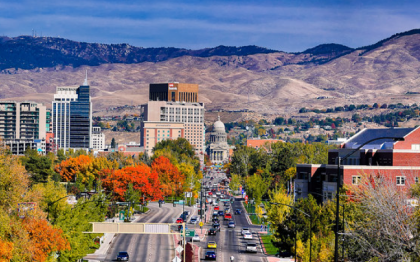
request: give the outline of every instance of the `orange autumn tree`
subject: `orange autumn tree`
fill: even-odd
[[[14,245],[12,242],[2,241],[0,238],[0,262],[6,262],[11,260],[13,256],[12,254],[13,254]]]
[[[23,219],[21,224],[27,233],[30,239],[29,245],[27,246],[32,256],[32,261],[46,261],[48,257],[52,252],[56,252],[66,250],[70,250],[70,246],[68,241],[63,237],[63,230],[52,227],[45,219],[36,219],[28,217]]]
[[[159,157],[155,159],[152,163],[152,170],[156,171],[159,175],[159,179],[162,185],[162,190],[165,196],[172,195],[174,192],[176,195],[180,195],[184,186],[185,181],[185,177],[179,170],[176,166],[172,164],[168,158],[163,156],[159,156]]]
[[[92,180],[99,178],[99,172],[104,169],[111,169],[119,167],[117,161],[110,161],[103,157],[94,158],[93,156],[87,155],[80,155],[80,156],[72,158],[67,159],[56,165],[55,171],[60,174],[61,178],[65,181],[75,181],[76,177],[81,180],[81,182],[85,184]]]
[[[145,164],[141,163],[141,164],[131,167],[126,167],[122,169],[117,170],[113,170],[107,169],[101,171],[102,182],[102,186],[108,191],[112,191],[119,201],[125,201],[125,194],[128,188],[128,184],[132,184],[134,189],[135,190],[141,193],[141,196],[145,196],[145,200],[156,200],[161,199],[163,195],[161,188],[161,184],[159,180],[158,173]]]

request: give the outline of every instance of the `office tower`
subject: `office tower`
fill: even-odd
[[[52,104],[52,131],[55,135],[56,142],[59,148],[66,150],[69,148],[78,149],[85,149],[92,148],[91,142],[92,124],[92,105],[90,97],[90,90],[86,77],[84,84],[78,87],[78,86],[57,87]]]
[[[46,108],[44,105],[34,102],[30,102],[0,101],[0,136],[4,141],[13,140],[23,140],[46,139]]]
[[[92,142],[92,149],[95,150],[104,150],[105,148],[105,134],[101,132],[101,127],[92,127],[92,134],[91,138]]]
[[[143,114],[143,122],[141,128],[141,132],[140,145],[145,147],[145,151],[150,155],[155,145],[159,142],[165,139],[174,139],[182,137],[188,140],[195,150],[196,154],[202,154],[204,151],[204,104],[198,102],[198,84],[172,83],[164,83],[162,84],[150,84],[149,95],[150,101],[146,104],[141,106]]]

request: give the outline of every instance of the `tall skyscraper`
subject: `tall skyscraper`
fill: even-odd
[[[91,142],[92,124],[92,105],[90,97],[90,88],[86,78],[82,86],[78,86],[57,87],[52,104],[52,131],[55,135],[56,142],[60,148],[67,150],[68,148],[81,149],[79,148],[86,149],[92,148]]]

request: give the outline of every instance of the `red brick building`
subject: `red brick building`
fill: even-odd
[[[309,193],[314,193],[313,196],[321,201],[332,199],[335,194],[337,183],[337,168],[338,156],[342,159],[340,167],[340,173],[342,176],[344,185],[353,185],[359,182],[362,174],[379,174],[401,188],[408,188],[412,183],[417,183],[420,176],[420,128],[387,128],[385,129],[364,129],[341,145],[339,149],[329,151],[328,156],[328,164],[324,165],[310,164],[301,164],[297,165],[297,172],[295,182],[296,198],[302,198],[307,197]],[[370,140],[383,137],[403,137],[405,141],[395,141],[392,139],[381,139],[370,142],[345,159],[343,158],[363,144]]]

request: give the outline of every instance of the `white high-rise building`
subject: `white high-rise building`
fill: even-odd
[[[73,86],[57,87],[52,104],[52,131],[55,135],[56,142],[60,148],[67,150],[68,148],[79,149],[87,149],[92,148],[92,142],[91,138],[92,134],[92,105],[87,80],[86,78],[84,84],[81,86]]]

